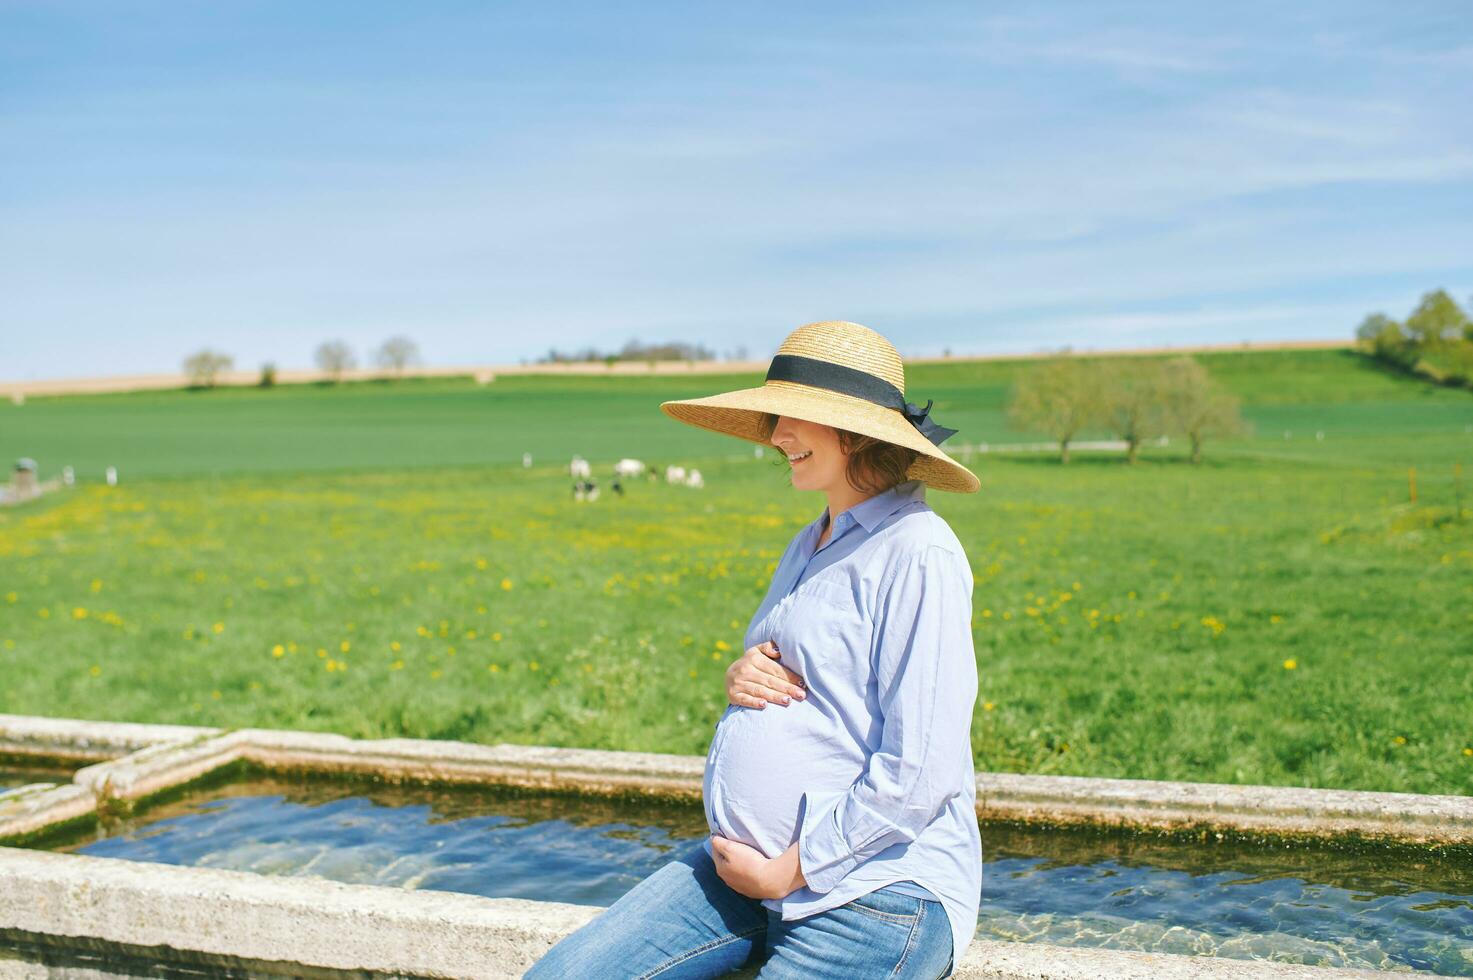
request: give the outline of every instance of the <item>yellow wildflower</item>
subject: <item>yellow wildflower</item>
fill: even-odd
[[[503,578],[500,583],[502,590],[510,590],[513,586],[512,580],[509,578]]]
[[[730,650],[730,645],[726,642],[722,640],[717,640],[715,644],[716,648],[721,651],[726,651]]]
[[[285,647],[281,644],[275,644],[271,651],[273,657],[280,658],[284,656],[286,652]]]
[[[218,634],[223,632],[225,628],[225,624],[222,622],[217,622],[213,624],[212,629],[214,633]]]
[[[342,640],[340,644],[340,651],[344,653],[349,652],[351,646],[350,641],[346,640]]]
[[[75,607],[72,614],[74,619],[79,620],[87,618],[88,612],[84,607]]]
[[[1293,670],[1297,668],[1297,660],[1291,658],[1283,661],[1283,669],[1288,670]]]

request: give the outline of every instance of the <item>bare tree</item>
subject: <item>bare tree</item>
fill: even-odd
[[[401,376],[407,366],[418,363],[419,353],[417,346],[410,338],[401,335],[390,338],[383,343],[376,353],[375,358],[379,366],[390,370],[397,376]]]
[[[214,387],[218,373],[232,368],[233,360],[229,355],[208,349],[204,349],[186,358],[183,363],[184,371],[190,380],[190,385],[196,387]]]
[[[1144,441],[1165,434],[1169,424],[1165,407],[1166,375],[1162,361],[1153,358],[1145,360],[1122,360],[1112,369],[1103,397],[1105,421],[1127,445],[1127,462],[1133,464],[1137,461],[1139,448]]]
[[[1202,443],[1207,437],[1244,435],[1250,431],[1248,424],[1242,419],[1238,398],[1218,386],[1199,363],[1190,357],[1179,357],[1162,364],[1164,405],[1167,427],[1186,436],[1192,442],[1191,462],[1200,464]]]
[[[315,353],[315,360],[319,368],[335,383],[340,381],[345,371],[352,369],[355,365],[355,358],[347,344],[341,341],[329,341],[319,345]]]
[[[1008,418],[1013,426],[1026,431],[1045,433],[1059,442],[1061,462],[1067,464],[1070,458],[1069,446],[1079,431],[1101,420],[1101,368],[1097,362],[1085,362],[1066,354],[1051,358],[1023,374],[1014,385],[1006,409]]]

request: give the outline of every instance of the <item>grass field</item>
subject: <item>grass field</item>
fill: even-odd
[[[400,735],[702,753],[723,703],[721,676],[789,538],[824,508],[822,495],[793,492],[780,461],[753,459],[750,445],[683,426],[658,413],[658,401],[760,382],[757,376],[692,378],[505,378],[481,388],[468,381],[67,397],[0,406],[0,459],[33,455],[47,477],[69,462],[85,482],[77,489],[0,513],[0,711],[143,721],[312,728],[363,736]],[[1473,498],[1456,511],[1455,463],[1473,478],[1473,396],[1389,374],[1344,351],[1200,354],[1211,372],[1243,397],[1255,437],[1214,446],[1200,468],[1182,462],[1180,447],[1148,448],[1135,469],[1110,456],[1085,454],[1067,468],[1044,456],[976,455],[980,494],[927,494],[967,547],[976,578],[973,625],[981,682],[974,741],[978,767],[999,770],[1473,794]],[[912,368],[909,389],[966,443],[1026,440],[1004,426],[1000,406],[1020,362],[961,362]],[[706,490],[634,482],[626,496],[573,503],[563,465],[574,451],[594,460],[597,473],[620,456],[699,465]],[[97,483],[109,463],[124,477],[115,489]],[[1416,467],[1417,502],[1409,502],[1409,468]]]

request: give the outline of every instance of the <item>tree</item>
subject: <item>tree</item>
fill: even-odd
[[[1238,399],[1215,384],[1201,365],[1190,357],[1178,357],[1162,365],[1165,420],[1168,428],[1186,436],[1191,442],[1191,462],[1200,464],[1202,443],[1208,436],[1229,436],[1246,434],[1249,428],[1241,416]]]
[[[335,383],[340,381],[345,371],[352,369],[355,365],[355,358],[347,344],[341,341],[328,341],[320,345],[315,351],[315,360],[319,368]]]
[[[1102,398],[1106,423],[1127,445],[1127,462],[1133,464],[1137,461],[1139,448],[1144,441],[1165,434],[1168,427],[1165,406],[1167,376],[1160,359],[1121,361],[1108,378]]]
[[[1367,315],[1357,329],[1357,339],[1361,348],[1377,358],[1408,367],[1417,358],[1413,341],[1406,334],[1401,324],[1380,312]]]
[[[275,364],[271,362],[267,362],[262,365],[258,386],[265,388],[274,386],[276,382],[276,376],[277,370]]]
[[[183,363],[184,372],[189,377],[191,387],[214,387],[218,373],[232,368],[233,359],[228,355],[205,348],[185,359]]]
[[[1405,327],[1414,342],[1425,347],[1436,347],[1447,341],[1458,339],[1470,328],[1470,321],[1466,312],[1441,288],[1424,294],[1418,306],[1406,320]]]
[[[1016,382],[1008,400],[1007,415],[1012,426],[1027,431],[1042,432],[1059,442],[1061,463],[1069,463],[1069,445],[1079,431],[1099,421],[1102,414],[1100,368],[1096,362],[1083,362],[1071,356],[1057,356],[1026,372]]]
[[[418,362],[419,356],[417,345],[409,338],[401,335],[390,338],[381,345],[375,356],[378,365],[391,371],[397,376],[401,376],[405,368]]]

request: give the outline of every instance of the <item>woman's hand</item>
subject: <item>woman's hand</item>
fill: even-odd
[[[733,705],[761,709],[771,700],[785,706],[793,699],[803,700],[806,696],[803,678],[777,662],[780,654],[772,640],[764,642],[748,650],[727,668],[725,685],[729,702]]]
[[[716,836],[711,836],[713,856],[717,873],[727,885],[744,896],[755,899],[780,899],[806,884],[801,870],[796,842],[775,859],[768,859],[755,849],[743,843]]]

